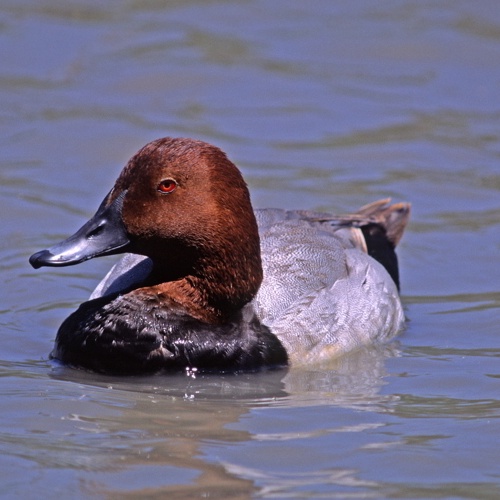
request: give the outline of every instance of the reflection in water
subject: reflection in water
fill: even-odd
[[[332,404],[346,408],[362,409],[378,411],[385,411],[388,403],[392,402],[392,396],[384,396],[378,393],[384,384],[384,378],[387,374],[385,366],[386,359],[401,354],[396,343],[387,345],[377,345],[361,349],[349,355],[333,360],[326,366],[320,366],[316,369],[292,370],[286,375],[283,381],[287,392],[291,395],[293,407],[299,404]]]
[[[354,422],[350,425],[332,423],[328,429],[298,432],[293,428],[281,427],[277,433],[266,428],[254,433],[240,426],[257,409],[290,408],[304,408],[313,415],[321,407],[333,406],[359,410],[390,411],[394,397],[378,394],[385,375],[385,360],[400,353],[395,345],[365,348],[337,360],[330,361],[328,365],[306,370],[281,370],[235,375],[207,375],[203,376],[171,375],[126,378],[108,377],[57,366],[51,374],[51,379],[75,383],[83,392],[80,401],[92,404],[92,408],[82,408],[62,417],[72,423],[84,446],[75,453],[74,440],[66,442],[78,468],[84,466],[94,472],[85,488],[94,493],[124,495],[174,495],[182,497],[202,492],[218,497],[244,498],[257,491],[256,480],[267,475],[258,462],[250,466],[221,457],[206,452],[207,448],[243,445],[247,443],[268,441],[271,447],[286,440],[307,440],[323,434],[342,432],[362,432],[383,424],[375,422]],[[355,478],[352,471],[337,470],[319,475],[308,473],[281,477],[276,484],[279,491],[285,485],[310,484],[321,477],[332,484],[354,485],[363,482]],[[148,475],[163,471],[158,478],[147,480],[148,487],[142,486],[140,477],[133,482],[127,477],[126,488],[121,489],[119,478],[128,471],[138,473],[146,463]]]
[[[333,404],[350,407],[358,402],[362,407],[365,402],[373,400],[374,405],[380,400],[378,393],[386,374],[385,359],[400,355],[397,342],[386,345],[379,345],[364,347],[348,355],[306,368],[267,370],[254,373],[226,374],[173,374],[138,377],[113,377],[74,369],[58,365],[54,366],[50,376],[55,379],[133,393],[149,394],[153,397],[167,396],[193,401],[216,400],[248,402],[254,405],[273,404],[295,406],[308,405],[311,399],[316,405],[321,404],[323,395],[325,404]]]

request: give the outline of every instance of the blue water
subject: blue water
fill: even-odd
[[[3,281],[0,292],[0,494],[5,497],[140,498],[499,498],[500,341],[499,318],[500,298],[500,10],[495,2],[360,1],[347,3],[297,0],[212,2],[5,0],[0,7],[0,263]],[[365,349],[320,368],[234,376],[115,378],[99,376],[56,366],[47,360],[58,325],[87,296],[116,259],[103,257],[72,268],[32,270],[26,261],[30,254],[71,234],[94,212],[128,158],[146,142],[165,135],[194,137],[217,144],[240,166],[250,186],[254,205],[347,212],[383,196],[413,203],[412,219],[399,250],[407,329],[390,345]]]

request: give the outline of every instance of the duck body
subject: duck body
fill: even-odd
[[[343,354],[361,345],[390,339],[404,326],[404,316],[398,290],[399,280],[395,247],[403,233],[411,208],[405,203],[390,205],[386,199],[366,206],[355,213],[341,216],[313,212],[266,209],[253,211],[246,186],[237,169],[219,149],[198,140],[164,138],[147,145],[132,158],[93,218],[74,235],[56,246],[33,255],[30,260],[34,267],[72,265],[103,254],[125,253],[85,302],[61,324],[51,356],[67,364],[106,373],[132,374],[174,370],[233,371],[314,363]]]

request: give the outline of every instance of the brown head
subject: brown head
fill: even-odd
[[[108,218],[108,212],[113,214],[113,225],[126,234],[115,248],[108,241],[103,252],[92,248],[92,255],[81,255],[81,235],[78,239],[80,252],[77,259],[67,258],[68,250],[61,251],[60,245],[32,256],[32,264],[36,267],[43,265],[70,265],[99,255],[123,252],[131,252],[149,256],[155,265],[148,286],[133,292],[150,294],[177,302],[196,318],[209,322],[221,322],[252,299],[257,292],[262,280],[262,272],[258,231],[247,187],[239,171],[220,149],[206,143],[190,139],[162,138],[147,144],[126,165],[109,194],[92,220],[66,242],[84,233],[87,240],[95,243],[106,231],[93,220]]]

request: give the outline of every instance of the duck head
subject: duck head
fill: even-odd
[[[200,320],[215,323],[225,321],[231,313],[239,309],[255,296],[262,280],[262,271],[258,230],[247,187],[239,171],[220,149],[206,143],[190,139],[161,138],[148,144],[132,157],[93,217],[74,234],[59,244],[31,255],[30,262],[33,267],[74,265],[98,256],[127,252],[145,255],[153,261],[153,270],[143,287],[132,292],[152,295],[172,301],[185,308],[188,313]]]

